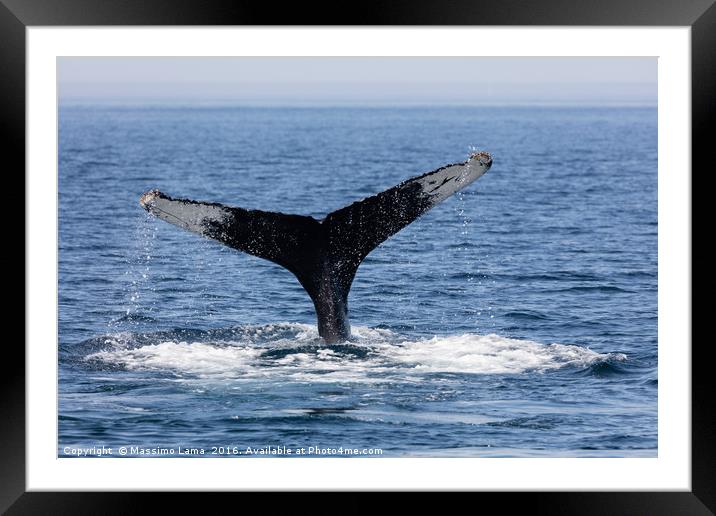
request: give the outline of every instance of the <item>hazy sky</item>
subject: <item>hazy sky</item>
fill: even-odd
[[[655,103],[657,96],[657,59],[653,57],[516,57],[512,58],[466,57],[290,57],[64,57],[58,59],[58,89],[61,100],[184,102],[228,102],[258,104],[484,104],[507,103],[568,103],[591,104],[618,103]]]

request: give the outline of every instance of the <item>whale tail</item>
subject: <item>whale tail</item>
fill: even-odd
[[[312,299],[317,313],[319,335],[327,342],[338,342],[351,336],[348,315],[348,294],[359,265],[373,249],[439,203],[483,175],[491,166],[492,160],[488,152],[473,153],[466,162],[449,165],[405,181],[385,191],[334,211],[320,221],[312,217],[238,208],[215,203],[173,198],[157,190],[148,191],[140,199],[140,204],[148,211],[162,220],[246,253],[272,261],[293,273]]]

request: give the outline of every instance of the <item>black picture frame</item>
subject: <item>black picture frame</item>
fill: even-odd
[[[713,167],[707,126],[716,116],[716,7],[713,0],[607,0],[577,3],[572,0],[542,0],[538,2],[511,0],[432,2],[424,0],[377,1],[356,3],[352,8],[342,3],[283,3],[279,6],[269,2],[185,0],[0,0],[0,72],[4,88],[0,103],[6,176],[25,177],[25,30],[30,26],[158,25],[414,25],[683,26],[691,27],[692,115],[692,170],[701,169],[703,175]],[[716,509],[716,457],[714,453],[715,431],[713,404],[714,379],[708,354],[709,339],[672,344],[687,348],[692,343],[692,491],[686,492],[588,492],[472,493],[477,496],[499,502],[502,511],[522,508],[540,514],[713,514]],[[186,493],[73,493],[25,492],[25,355],[20,346],[5,346],[6,364],[1,378],[0,413],[4,417],[0,429],[3,450],[0,459],[0,510],[10,514],[127,514],[149,509],[148,502],[156,498],[165,511],[173,506],[189,509],[194,505],[206,509],[206,496]],[[211,501],[241,502],[244,508],[249,500],[266,504],[265,495],[242,493],[213,493]],[[374,509],[371,495],[345,494],[340,507],[363,511]],[[294,494],[287,501],[292,507],[305,502],[310,493]],[[275,497],[271,498],[272,509],[278,510]],[[19,198],[16,187],[12,196]]]

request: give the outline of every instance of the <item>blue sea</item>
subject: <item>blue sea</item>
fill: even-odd
[[[126,456],[185,456],[238,458],[300,454],[319,457],[656,457],[657,446],[657,107],[494,106],[490,107],[248,107],[232,105],[139,105],[62,103],[59,112],[59,456],[95,455],[98,448],[125,449]],[[318,337],[313,303],[294,277],[281,267],[191,234],[148,215],[137,202],[142,193],[155,187],[170,195],[249,208],[322,217],[332,211],[393,186],[403,180],[467,158],[473,148],[490,152],[494,163],[487,174],[376,248],[359,268],[348,300],[353,334],[349,342],[326,346]]]

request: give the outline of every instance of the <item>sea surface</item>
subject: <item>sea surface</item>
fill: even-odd
[[[656,107],[286,107],[103,105],[64,103],[59,110],[59,456],[102,455],[91,449],[126,447],[126,456],[217,456],[233,458],[305,452],[308,456],[443,457],[652,457],[657,455],[657,116]],[[313,304],[292,274],[274,264],[222,246],[149,216],[137,203],[142,193],[155,187],[170,195],[320,218],[338,208],[446,164],[465,160],[473,148],[491,152],[494,161],[490,172],[376,248],[360,266],[349,299],[353,337],[346,343],[326,346],[318,338]]]

